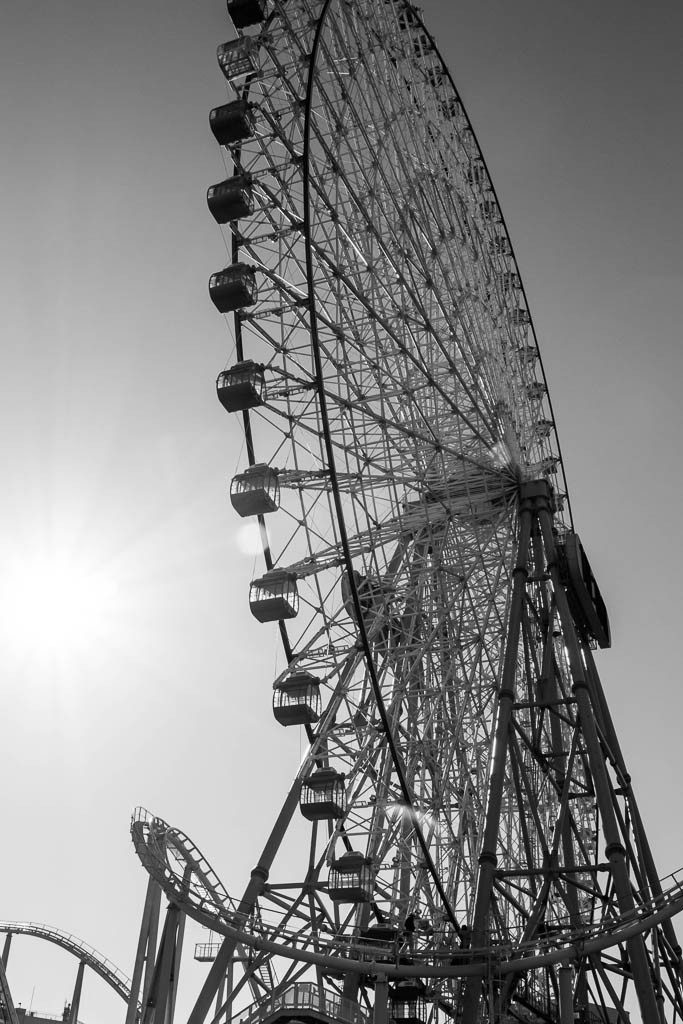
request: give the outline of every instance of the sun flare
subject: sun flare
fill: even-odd
[[[19,660],[32,662],[62,659],[85,653],[102,639],[110,628],[117,588],[108,574],[85,558],[62,552],[45,552],[17,558],[5,568],[0,596],[2,616],[2,631],[5,635],[5,643]]]

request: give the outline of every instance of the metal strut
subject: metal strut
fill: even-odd
[[[291,788],[257,865],[252,871],[250,879],[235,913],[236,920],[246,920],[252,912],[268,878],[270,869],[294,812],[298,808],[301,785],[301,780],[297,778]],[[235,937],[224,939],[188,1019],[188,1024],[202,1024],[210,1010],[212,1002],[219,990],[235,952],[239,940]]]
[[[504,788],[509,732],[515,695],[515,681],[522,612],[526,588],[528,556],[534,512],[534,501],[532,495],[527,495],[520,500],[520,531],[515,567],[513,571],[513,587],[506,646],[498,702],[483,840],[481,849],[472,928],[472,944],[474,948],[483,946],[497,859],[496,853]],[[472,978],[466,985],[463,1003],[463,1024],[474,1024],[477,1018],[482,983]]]
[[[635,914],[636,909],[624,840],[613,802],[613,794],[607,771],[606,758],[596,723],[604,723],[617,768],[627,786],[629,781],[588,646],[577,630],[561,576],[553,525],[552,494],[548,481],[541,480],[520,485],[519,541],[513,576],[513,584],[502,673],[497,699],[496,723],[492,747],[484,826],[474,904],[471,948],[486,947],[496,872],[502,806],[505,792],[506,769],[511,753],[513,715],[521,629],[524,610],[532,534],[537,537],[534,561],[544,558],[568,659],[572,694],[576,702],[577,726],[580,731],[604,834],[605,849],[620,915]],[[625,943],[643,1024],[661,1024],[658,1002],[658,986],[652,972],[643,934],[629,937]],[[483,993],[481,980],[472,977],[464,984],[462,1024],[477,1024]],[[636,816],[636,827],[639,834],[638,853],[642,855],[646,875],[651,884],[657,873],[639,820]],[[571,976],[563,968],[560,978],[561,1015],[564,1021],[569,1018]],[[510,978],[501,992],[498,1011],[503,1013],[514,989],[514,979]],[[580,1003],[586,1002],[585,981],[578,973],[576,982]],[[664,934],[673,947],[675,939],[670,927]],[[534,929],[533,917],[528,927]]]
[[[131,989],[125,1024],[135,1024],[139,1019],[139,1004],[146,1005],[153,975],[160,907],[161,889],[156,881],[150,876],[147,888],[131,985]]]
[[[180,963],[184,935],[185,915],[176,905],[170,904],[167,909],[163,929],[148,993],[143,1008],[142,1024],[173,1024]]]
[[[4,1010],[4,1014],[9,1024],[19,1024],[18,1018],[7,979],[5,970],[4,957],[0,961],[0,1010]],[[8,952],[8,944],[6,946]]]
[[[585,664],[567,597],[561,579],[554,537],[549,489],[547,496],[539,502],[538,517],[546,553],[548,571],[551,577],[569,659],[573,693],[577,702],[578,715],[584,738],[606,842],[605,852],[612,871],[620,911],[623,915],[636,909],[629,877],[625,850],[615,814],[604,756],[598,737]],[[644,1024],[660,1024],[659,1011],[643,936],[639,935],[627,941],[636,992]]]

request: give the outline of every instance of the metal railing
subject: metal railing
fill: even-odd
[[[107,983],[126,1001],[130,998],[131,981],[111,960],[99,953],[96,949],[73,934],[38,922],[0,921],[0,934],[27,935],[46,940],[54,943],[84,962]]]
[[[16,1008],[20,1023],[23,1021],[42,1020],[63,1022],[68,1019],[64,1012],[56,1015],[53,1011],[29,1010],[19,1006]],[[76,1024],[83,1024],[80,1018]]]
[[[320,989],[316,983],[295,983],[283,991],[258,1002],[233,1018],[234,1024],[256,1024],[276,1014],[280,1011],[284,1013],[291,1011],[314,1011],[328,1018],[336,1024],[366,1024],[366,1018],[353,1001]]]
[[[199,922],[214,931],[228,935],[231,928],[242,932],[248,945],[250,935],[259,940],[280,942],[290,950],[307,950],[312,937],[283,925],[281,915],[264,906],[260,907],[258,917],[236,913],[235,904],[194,846],[184,835],[141,809],[134,820],[133,835],[138,855],[146,868],[161,885],[167,895]],[[660,882],[662,892],[653,892],[651,887],[634,893],[635,909],[624,914],[611,902],[598,903],[585,921],[577,926],[569,917],[558,917],[548,923],[550,927],[545,932],[525,941],[512,934],[506,939],[494,934],[479,948],[464,947],[451,930],[443,931],[437,927],[426,936],[414,935],[410,954],[415,960],[437,965],[444,962],[471,961],[473,957],[494,955],[502,961],[543,954],[602,936],[608,937],[660,911],[678,912],[683,902],[683,870],[671,874]],[[355,934],[327,934],[323,932],[316,937],[317,949],[321,955],[353,961],[373,960],[379,957],[386,963],[392,958],[399,967],[406,941],[404,934],[386,942],[375,939],[371,943]],[[194,853],[191,862],[204,865],[198,885],[182,876],[175,865],[169,864],[163,855],[163,842],[157,842],[157,831],[163,837],[167,831],[172,832],[174,849],[180,849],[183,842]]]

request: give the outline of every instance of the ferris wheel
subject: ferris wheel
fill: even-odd
[[[493,184],[456,88],[419,13],[407,0],[227,0],[237,37],[217,49],[229,95],[211,114],[210,126],[225,158],[226,178],[208,190],[209,209],[224,231],[230,264],[210,277],[210,299],[227,318],[234,352],[217,382],[219,400],[245,431],[245,460],[230,484],[235,513],[259,522],[264,568],[252,581],[248,601],[255,618],[279,627],[286,665],[273,683],[272,712],[277,724],[305,729],[309,749],[243,897],[229,904],[226,935],[192,1019],[203,1019],[238,945],[229,925],[266,943],[218,1013],[233,1012],[249,988],[261,1018],[287,1003],[298,1020],[304,1011],[291,993],[308,985],[336,1000],[334,1016],[350,1020],[496,1020],[615,1019],[637,1001],[648,1024],[665,1002],[674,1020],[683,1015],[677,942],[668,921],[618,942],[611,954],[568,956],[562,977],[544,964],[516,973],[499,968],[510,952],[555,947],[612,929],[662,893],[591,653],[611,642],[604,603],[573,525],[559,443],[531,315]],[[278,877],[278,851],[285,845],[302,851],[299,875]],[[340,956],[365,964],[369,948],[374,965],[339,971]],[[299,949],[299,958],[277,961],[278,943]],[[458,973],[452,965],[485,961],[490,969]]]

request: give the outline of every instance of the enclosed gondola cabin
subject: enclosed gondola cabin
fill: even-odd
[[[255,41],[249,37],[242,37],[219,45],[217,49],[217,60],[220,68],[226,80],[232,82],[243,76],[253,73],[258,67],[256,62],[258,47]]]
[[[477,186],[481,187],[487,185],[487,177],[485,168],[482,162],[476,159],[468,168],[466,176],[469,184],[473,186]]]
[[[398,982],[390,991],[390,1019],[399,1024],[424,1024],[427,1018],[427,1007],[424,986],[418,979],[407,979]]]
[[[528,396],[532,401],[541,399],[546,393],[546,388],[544,382],[534,381],[527,385],[526,391]]]
[[[552,421],[546,419],[542,419],[537,421],[534,427],[534,433],[537,438],[542,439],[549,437],[554,425]]]
[[[382,581],[362,576],[357,570],[353,570],[353,583],[356,589],[361,610],[366,617],[373,618],[383,610],[391,595],[391,588]],[[351,617],[355,618],[355,606],[353,598],[352,582],[348,572],[344,571],[341,576],[340,584],[342,599],[345,609]]]
[[[525,365],[532,365],[539,357],[539,353],[537,347],[534,345],[531,344],[527,345],[523,345],[517,350],[521,361]]]
[[[228,13],[235,27],[241,29],[262,22],[265,16],[265,11],[263,0],[227,0],[227,7]]]
[[[242,411],[265,404],[267,395],[266,391],[264,366],[256,363],[252,360],[244,360],[219,374],[216,383],[217,395],[224,408],[229,412]]]
[[[366,903],[372,900],[374,882],[372,860],[364,856],[360,852],[349,851],[333,862],[330,868],[328,879],[328,893],[331,899],[336,902],[351,903]]]
[[[249,602],[251,612],[257,620],[264,623],[294,618],[298,614],[299,604],[299,598],[296,578],[293,574],[281,569],[273,569],[264,576],[253,581],[250,586]]]
[[[276,720],[283,726],[314,724],[320,716],[321,705],[320,690],[320,680],[307,671],[292,674],[287,678],[276,683],[273,692],[273,713]]]
[[[497,203],[493,200],[486,200],[479,203],[479,210],[484,220],[488,223],[493,223],[500,220],[500,213]]]
[[[447,99],[439,103],[439,109],[443,117],[450,119],[456,119],[459,113],[459,106],[457,100],[453,99]]]
[[[211,131],[219,145],[229,146],[253,137],[255,133],[255,116],[252,108],[247,100],[239,99],[211,110],[209,117]]]
[[[509,315],[510,321],[515,325],[519,326],[528,325],[530,322],[530,315],[528,311],[522,307],[518,307],[510,312]]]
[[[537,464],[539,467],[540,473],[547,475],[547,474],[556,475],[558,472],[558,468],[560,460],[557,456],[550,456],[543,459]]]
[[[345,777],[333,769],[325,768],[315,772],[307,778],[302,787],[300,801],[300,809],[303,816],[310,821],[337,819],[344,816],[346,809],[346,800]]]
[[[512,251],[510,242],[506,235],[499,235],[494,238],[489,240],[488,248],[490,253],[494,255],[505,256],[512,256]]]
[[[209,187],[207,191],[207,203],[209,210],[218,224],[225,224],[249,216],[253,211],[253,193],[251,179],[249,175],[237,175]]]
[[[235,263],[212,275],[209,282],[209,291],[211,299],[218,311],[222,313],[232,312],[253,305],[257,298],[258,293],[254,269],[242,263]]]
[[[376,962],[388,962],[394,959],[399,937],[398,929],[386,924],[375,924],[361,930],[359,936],[359,946],[364,955],[369,956]]]
[[[275,511],[279,508],[279,499],[280,495],[277,471],[266,464],[258,463],[235,476],[231,481],[230,492],[231,503],[236,512],[242,517],[257,515],[262,515]]]
[[[506,271],[501,276],[501,282],[505,291],[510,292],[521,289],[521,281],[519,275],[512,271]]]
[[[357,570],[353,570],[353,578],[366,630],[372,633],[372,642],[378,644],[385,644],[389,642],[391,622],[396,620],[395,616],[390,615],[390,604],[392,596],[391,587],[383,581],[362,576]],[[341,591],[344,608],[352,619],[357,621],[350,576],[345,570],[341,577]]]

